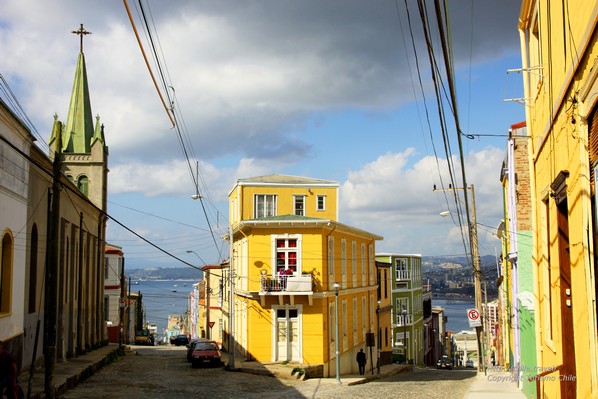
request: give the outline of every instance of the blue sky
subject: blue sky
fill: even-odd
[[[145,11],[151,15],[154,38],[159,40],[162,61],[175,94],[175,106],[191,156],[192,170],[199,161],[203,204],[190,198],[195,190],[188,163],[150,79],[122,2],[0,0],[3,12],[0,18],[0,70],[42,137],[37,144],[45,149],[55,112],[65,121],[80,39],[70,33],[82,24],[93,34],[85,37],[84,46],[93,112],[101,116],[110,153],[108,213],[146,239],[190,263],[200,261],[187,250],[193,250],[208,264],[229,256],[219,237],[226,229],[228,213],[227,193],[237,179],[273,173],[289,174],[339,181],[341,222],[385,237],[377,245],[378,251],[461,256],[464,251],[458,227],[438,213],[448,208],[443,193],[431,191],[447,173],[429,67],[416,3],[407,1],[431,127],[426,124],[426,110],[418,83],[405,2],[388,0],[268,1],[143,1]],[[521,96],[521,77],[505,70],[521,66],[517,25],[519,1],[461,0],[449,2],[459,116],[465,133],[505,136],[510,125],[525,120],[523,105],[503,100]],[[475,186],[477,220],[485,226],[498,226],[503,215],[499,176],[507,137],[482,136],[463,140],[467,181]],[[108,225],[108,242],[123,247],[129,267],[182,265],[111,221]],[[491,228],[479,226],[481,254],[493,254],[501,247]],[[452,154],[458,165],[457,137],[449,117]],[[129,2],[138,28],[142,27],[134,1]],[[436,34],[434,52],[440,58]]]

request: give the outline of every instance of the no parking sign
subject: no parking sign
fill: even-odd
[[[481,322],[479,310],[477,309],[468,309],[467,311],[467,315],[470,327],[477,327],[481,326]]]

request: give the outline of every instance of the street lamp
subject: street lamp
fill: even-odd
[[[335,328],[336,326],[335,334],[335,338],[336,360],[336,380],[339,385],[341,383],[340,376],[340,363],[339,340],[339,320],[338,303],[338,299],[340,284],[335,282],[333,286],[335,293]]]
[[[405,309],[402,310],[403,320],[403,344],[404,350],[405,364],[407,364],[407,345],[406,340],[407,342],[406,332],[406,328],[407,310]]]
[[[203,276],[206,283],[205,299],[206,309],[206,335],[207,339],[211,339],[210,316],[210,298],[211,294],[210,289],[210,284],[209,271]],[[195,254],[201,262],[205,265],[205,262],[199,256],[196,252],[191,250],[187,250],[186,252]]]
[[[376,309],[377,315],[378,336],[378,341],[377,362],[377,374],[380,374],[380,366],[381,338],[380,317],[380,308],[381,302],[379,299],[377,305],[377,311]]]

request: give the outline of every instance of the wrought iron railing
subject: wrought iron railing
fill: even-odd
[[[306,275],[274,275],[262,274],[260,280],[260,291],[265,292],[312,292],[312,276],[308,274]]]

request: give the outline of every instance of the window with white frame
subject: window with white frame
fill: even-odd
[[[366,328],[367,319],[366,316],[366,297],[364,296],[362,296],[362,330],[365,334]]]
[[[361,243],[361,271],[362,275],[366,276],[366,254],[365,243]]]
[[[374,249],[373,245],[370,244],[368,247],[369,252],[368,256],[369,262],[369,278],[370,284],[374,284],[374,266],[375,262],[374,257]]]
[[[351,259],[352,263],[352,274],[354,277],[357,273],[357,261],[356,256],[357,258],[356,249],[356,242],[354,241],[352,241],[352,255]]]
[[[397,314],[402,314],[403,311],[407,311],[408,313],[408,298],[397,298],[396,300],[396,304]]]
[[[276,266],[275,274],[292,274],[301,273],[300,262],[300,239],[296,236],[283,237],[277,236],[273,236]]]
[[[334,342],[335,340],[336,329],[335,320],[335,303],[330,301],[329,306],[329,324],[328,322],[329,330],[329,338],[330,342]]]
[[[357,331],[358,325],[357,314],[358,316],[357,309],[357,299],[355,296],[353,299],[353,327],[354,335]]]
[[[317,195],[316,200],[316,210],[319,211],[325,211],[326,207],[326,196],[324,195]]]
[[[346,276],[347,269],[346,266],[346,241],[345,239],[341,239],[341,272],[343,276]]]
[[[399,325],[403,325],[408,324],[409,316],[409,302],[408,298],[397,298],[396,301],[396,308],[395,306],[397,317],[397,324]]]
[[[357,345],[358,343],[359,336],[358,331],[358,318],[357,307],[358,309],[357,302],[357,298],[354,296],[352,300],[353,310],[352,318],[353,330],[352,334],[353,338],[353,345]]]
[[[13,270],[13,251],[14,251],[12,235],[5,233],[2,238],[2,245],[0,248],[0,256],[1,254],[0,263],[0,314],[9,314],[12,310],[11,306],[12,284],[13,280],[12,276]]]
[[[277,215],[277,195],[257,194],[254,197],[254,218],[261,218],[275,216]]]
[[[332,276],[334,275],[334,237],[330,236],[328,238],[328,263],[329,275]]]
[[[305,196],[303,195],[294,195],[294,215],[301,216],[305,216]]]
[[[345,339],[348,335],[348,329],[347,304],[347,300],[343,298],[342,303],[342,310],[343,330],[342,335]]]
[[[406,258],[399,258],[395,259],[395,266],[396,280],[404,280],[408,279],[408,263]]]

